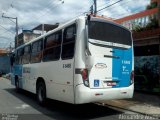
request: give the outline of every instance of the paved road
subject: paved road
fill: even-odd
[[[5,117],[14,118],[18,118],[18,120],[28,120],[28,119],[32,120],[36,119],[41,120],[45,120],[60,119],[64,120],[68,119],[69,120],[86,119],[105,120],[107,119],[112,120],[118,119],[122,114],[134,114],[134,113],[113,108],[112,108],[105,106],[100,106],[95,104],[75,105],[68,104],[56,101],[50,100],[48,100],[47,105],[44,107],[39,106],[36,102],[36,100],[35,95],[25,91],[18,93],[15,91],[14,86],[11,85],[9,80],[0,78],[0,114],[1,112],[0,120],[2,119],[5,120]]]

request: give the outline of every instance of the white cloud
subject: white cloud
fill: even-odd
[[[89,10],[91,5],[92,3],[93,5],[93,0],[64,0],[64,4],[62,4],[62,0],[11,0],[1,0],[0,9],[0,14],[5,13],[5,15],[13,17],[18,17],[19,28],[27,29],[31,29],[37,25],[41,23],[48,23],[53,24],[66,21],[76,16]],[[106,9],[101,12],[99,12],[99,14],[114,18],[117,18],[122,17],[125,15],[131,14],[135,11],[139,9],[140,10],[144,9],[147,4],[149,4],[149,0],[123,0],[123,1],[116,4]],[[1,18],[0,19],[0,25],[4,26],[6,28],[15,33],[15,23],[14,23],[7,19]],[[98,10],[119,0],[97,0],[98,8]],[[1,27],[0,28],[0,37],[7,37],[11,38],[13,42],[14,40],[14,34],[8,33],[10,32],[5,32],[6,30]],[[0,38],[2,40],[7,42],[9,42],[4,39]],[[4,47],[0,42],[0,47]]]
[[[120,2],[116,4],[115,4],[112,6],[107,8],[100,12],[100,14],[106,15],[106,16],[114,18],[120,18],[134,13],[142,10],[145,10],[147,4],[148,5],[150,1],[150,0],[124,0]],[[118,1],[119,0],[109,0],[108,3],[108,5],[110,5]],[[104,3],[105,0],[103,0]]]

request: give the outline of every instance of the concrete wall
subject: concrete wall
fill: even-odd
[[[3,73],[9,73],[10,71],[10,60],[9,56],[5,55],[1,56],[0,57],[0,71]]]

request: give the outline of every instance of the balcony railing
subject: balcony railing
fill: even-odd
[[[160,28],[156,28],[158,29],[152,29],[138,32],[133,32],[133,38],[134,40],[138,39],[151,37],[160,36]]]

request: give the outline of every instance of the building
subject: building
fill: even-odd
[[[23,30],[21,34],[18,35],[18,41],[17,41],[15,36],[15,48],[23,44],[28,42],[33,39],[41,35],[39,34],[32,33],[34,32],[30,30]]]
[[[58,27],[59,25],[59,23],[57,23],[53,25],[51,24],[41,24],[32,29],[32,31],[39,31],[43,36],[44,33],[48,33],[47,32],[52,30]]]
[[[146,10],[140,12],[129,16],[126,16],[126,17],[114,20],[116,22],[123,25],[124,26],[131,30],[135,30],[136,28],[139,29],[136,27],[142,27],[142,28],[147,26],[152,20],[155,20],[160,26],[160,10],[159,12],[160,8],[160,1],[158,0],[151,0],[150,6],[149,4],[146,8]]]
[[[0,48],[0,55],[7,54],[8,51],[5,49]]]
[[[54,25],[48,24],[41,24],[37,26],[31,30],[23,30],[22,33],[21,32],[18,36],[18,41],[16,40],[17,38],[15,37],[15,48],[23,44],[28,42],[33,39],[38,37],[43,34],[48,32],[49,31],[54,29],[58,27],[60,25],[58,23]]]
[[[134,43],[135,66],[135,88],[141,90],[156,92],[160,92],[160,0],[151,0],[150,4],[146,7],[146,10],[140,12],[132,15],[127,16],[116,20],[114,21],[122,25],[131,30],[132,30]]]
[[[0,49],[0,76],[3,72],[3,74],[9,73],[10,71],[10,58],[7,50],[5,49]]]

